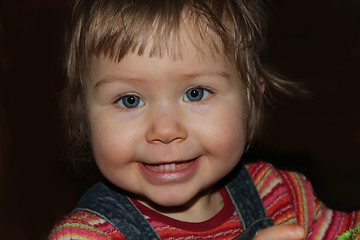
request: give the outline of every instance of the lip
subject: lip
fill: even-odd
[[[159,184],[179,182],[183,182],[189,179],[194,176],[198,167],[201,157],[198,157],[191,160],[186,161],[169,163],[157,164],[149,164],[138,162],[138,165],[144,177],[151,183],[155,184]],[[175,166],[169,166],[175,164]],[[169,165],[167,166],[165,168],[165,165]]]

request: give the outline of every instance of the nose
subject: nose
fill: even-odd
[[[168,107],[164,107],[160,110],[155,110],[150,113],[150,123],[146,133],[146,140],[150,143],[158,143],[169,144],[175,141],[182,141],[187,138],[188,134],[184,125],[183,120],[179,111],[169,105]]]

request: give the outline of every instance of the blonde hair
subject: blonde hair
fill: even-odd
[[[78,158],[82,153],[91,152],[89,135],[90,131],[87,122],[84,94],[84,80],[89,69],[90,61],[93,56],[104,56],[119,62],[127,53],[143,54],[151,39],[151,48],[150,55],[160,57],[165,54],[176,56],[181,53],[179,41],[179,30],[184,20],[184,16],[188,16],[188,18],[205,44],[210,44],[216,51],[224,51],[226,55],[234,59],[239,73],[240,79],[245,87],[248,95],[247,118],[247,138],[249,143],[254,139],[261,116],[264,95],[262,91],[263,83],[267,89],[274,88],[286,92],[286,82],[276,77],[265,69],[260,62],[259,55],[262,49],[263,39],[268,21],[266,14],[267,2],[259,0],[105,0],[76,0],[68,35],[68,44],[66,61],[67,85],[65,90],[64,105],[66,113],[66,120],[72,147],[69,151]],[[210,30],[218,36],[222,44],[221,50],[206,33]]]

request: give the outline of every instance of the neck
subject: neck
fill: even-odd
[[[183,205],[179,206],[169,207],[165,207],[152,204],[147,201],[137,199],[139,202],[151,209],[159,213],[171,218],[182,221],[187,222],[203,222],[210,219],[214,216],[219,212],[220,212],[224,205],[224,202],[222,197],[217,188],[216,190],[211,189],[210,191],[204,192],[187,203]]]

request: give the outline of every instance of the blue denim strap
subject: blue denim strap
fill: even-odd
[[[127,240],[137,240],[142,239],[157,240],[161,239],[149,223],[125,194],[123,194],[121,190],[108,182],[100,182],[88,190],[81,198],[74,211],[82,210],[94,213],[108,222],[116,228],[125,236]]]
[[[124,234],[127,240],[136,240],[143,239],[150,240],[161,239],[149,223],[122,190],[108,182],[100,182],[91,188],[83,195],[74,211],[85,210],[95,214],[107,221]],[[240,165],[236,176],[225,186],[240,216],[245,231],[234,239],[239,240],[251,240],[259,230],[273,225],[273,220],[267,215],[261,199],[258,193],[255,185],[250,175],[245,166]]]
[[[244,232],[234,239],[238,240],[249,240],[253,239],[258,231],[264,228],[274,225],[272,218],[268,216],[264,207],[260,196],[250,174],[244,165],[239,165],[239,169],[237,169],[237,173],[234,178],[226,186],[226,188],[230,194],[230,196],[240,216],[243,226]]]

